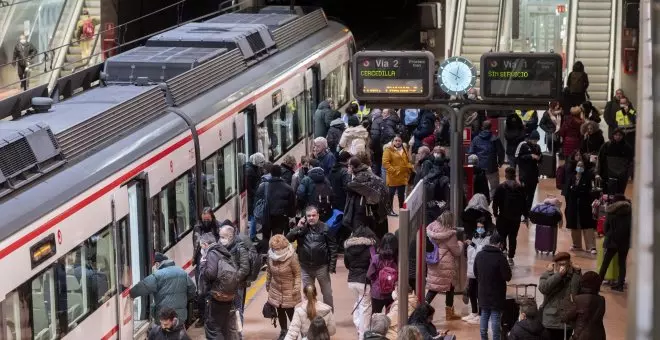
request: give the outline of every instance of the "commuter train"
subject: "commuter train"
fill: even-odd
[[[258,12],[224,14],[205,22],[187,24],[149,39],[144,45],[105,60],[101,84],[53,105],[48,112],[27,115],[13,122],[0,121],[0,129],[12,124],[45,123],[52,128],[50,135],[64,152],[65,165],[0,198],[0,271],[6,278],[0,281],[0,339],[125,339],[144,338],[151,315],[149,298],[130,299],[129,288],[151,273],[154,252],[163,252],[194,276],[192,231],[200,206],[212,206],[218,219],[235,221],[243,232],[247,226],[247,201],[243,166],[248,155],[260,150],[274,163],[289,153],[298,159],[312,149],[312,116],[322,98],[332,97],[340,108],[350,101],[350,59],[356,47],[351,32],[341,24],[328,20],[322,10],[271,6]],[[123,117],[137,108],[142,121],[108,125],[100,117],[112,110],[112,118]],[[215,85],[206,78],[236,65],[243,67]],[[95,129],[93,135],[83,143],[84,129]],[[182,67],[181,59],[195,61]],[[198,166],[202,171],[201,181],[196,176]],[[121,130],[132,123],[136,128]],[[202,195],[196,194],[200,182]],[[206,65],[213,66],[199,72]]]

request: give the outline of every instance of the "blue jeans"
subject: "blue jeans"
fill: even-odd
[[[254,239],[256,238],[257,230],[257,225],[256,220],[253,215],[248,218],[249,234],[250,239]]]
[[[490,319],[492,334],[493,332],[493,340],[501,340],[501,322],[502,312],[498,310],[495,310],[487,308],[482,308],[480,318],[480,328],[481,340],[488,340],[488,323]]]

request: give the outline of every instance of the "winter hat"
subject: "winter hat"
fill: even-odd
[[[352,115],[348,117],[348,126],[351,127],[355,127],[359,125],[361,123],[356,115]]]
[[[162,253],[158,252],[156,252],[154,258],[154,262],[158,262],[159,263],[165,261],[169,259],[167,256]]]
[[[495,232],[491,235],[490,240],[490,244],[493,245],[498,244],[502,244],[504,240],[503,239],[500,235],[499,233]]]
[[[435,146],[435,136],[432,134],[422,139],[422,144],[424,144],[433,147]]]
[[[538,132],[538,131],[535,130],[531,132],[528,138],[528,140],[536,140],[536,141],[540,140],[540,136]]]
[[[601,286],[602,280],[599,274],[593,271],[588,271],[581,276],[580,281],[580,286],[581,288],[590,290],[592,292],[598,292]]]
[[[479,161],[479,159],[477,155],[473,154],[471,155],[469,155],[467,161],[469,166],[470,165],[477,165]]]
[[[571,256],[569,253],[565,252],[559,252],[554,256],[553,261],[554,262],[570,261],[571,257]]]
[[[228,225],[228,226],[232,226],[233,228],[233,223],[228,219],[224,220],[220,225],[220,227]]]

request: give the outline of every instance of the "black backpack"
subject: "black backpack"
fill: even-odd
[[[315,182],[312,196],[308,203],[317,206],[318,211],[321,221],[325,221],[332,216],[332,202],[333,192],[331,186],[325,181],[318,183]]]
[[[569,78],[568,81],[568,85],[570,93],[578,94],[580,93],[584,93],[586,89],[585,88],[585,73],[583,72],[573,72]]]
[[[256,281],[258,277],[261,270],[262,264],[263,266],[262,260],[262,256],[258,252],[255,245],[253,244],[248,245],[248,244],[244,242],[240,245],[248,251],[249,259],[249,263],[250,269],[246,280],[248,284]]]

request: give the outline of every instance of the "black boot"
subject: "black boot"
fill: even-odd
[[[284,340],[287,334],[288,330],[286,329],[282,329],[280,334],[278,338],[278,340]]]

